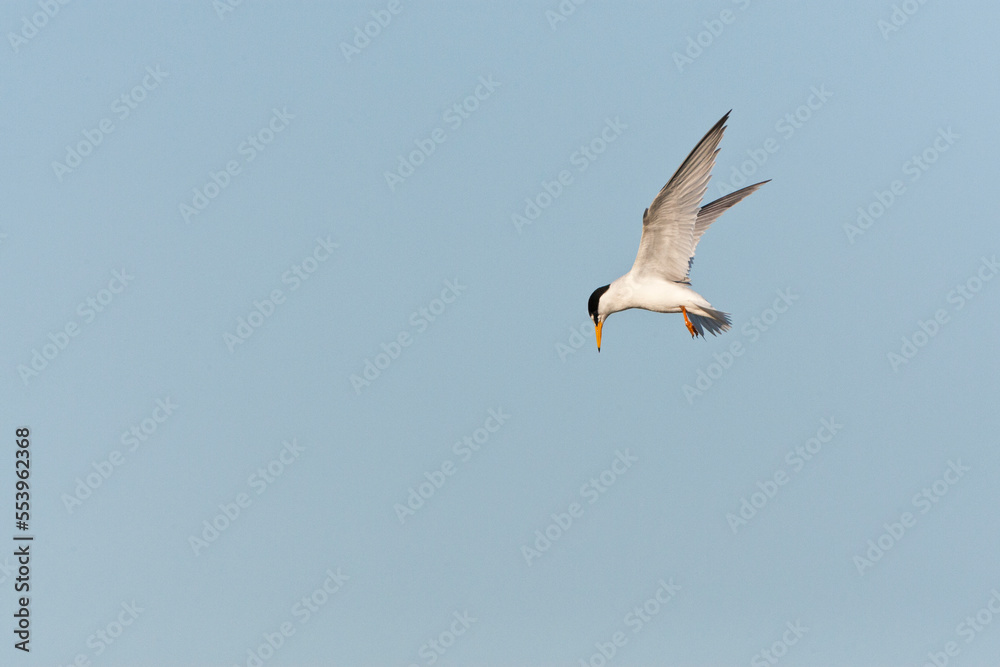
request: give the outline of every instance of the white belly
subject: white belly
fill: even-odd
[[[688,286],[657,278],[644,277],[638,279],[627,274],[621,278],[623,294],[627,295],[626,299],[627,307],[644,309],[656,312],[671,313],[681,312],[681,306],[688,308],[703,306],[710,307],[709,303],[703,297]]]

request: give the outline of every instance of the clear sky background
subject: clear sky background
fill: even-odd
[[[995,664],[1000,651],[997,330],[1000,325],[996,188],[997,6],[994,2],[730,2],[298,3],[128,2],[15,1],[3,6],[0,232],[3,468],[1,540],[31,533],[30,655],[14,650],[14,541],[0,561],[3,665],[726,665]],[[585,305],[591,291],[627,271],[635,257],[643,210],[708,128],[733,108],[708,197],[743,182],[773,181],[719,219],[699,244],[692,285],[734,321],[722,337],[692,341],[680,317],[632,310],[611,317],[598,355]],[[30,427],[30,530],[14,528],[15,428]]]

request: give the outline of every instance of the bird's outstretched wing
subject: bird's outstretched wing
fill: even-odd
[[[688,261],[688,273],[693,262],[693,256],[697,245],[701,237],[710,225],[728,209],[770,181],[768,180],[754,184],[728,194],[700,208],[695,224],[691,249],[692,254]]]
[[[701,140],[657,195],[643,216],[643,229],[637,257],[631,270],[633,274],[651,274],[676,282],[688,282],[688,273],[695,246],[701,234],[696,235],[697,219],[729,114],[728,111]],[[721,205],[712,219],[707,221],[701,232],[728,207],[736,203],[738,199]],[[723,202],[724,198],[713,203]]]

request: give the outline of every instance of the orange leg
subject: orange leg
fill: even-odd
[[[688,317],[686,310],[682,305],[681,310],[684,317],[685,322],[686,326],[692,337],[696,337],[697,333]]]

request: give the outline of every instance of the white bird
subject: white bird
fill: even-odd
[[[600,352],[603,323],[613,313],[632,308],[639,308],[656,312],[683,314],[687,328],[693,338],[707,330],[714,335],[729,330],[732,323],[727,313],[713,309],[708,301],[690,287],[689,274],[697,243],[709,226],[725,211],[769,181],[754,184],[731,193],[706,205],[701,205],[730,112],[722,117],[697,145],[654,199],[643,215],[643,227],[638,254],[630,271],[610,284],[596,289],[589,298],[588,309],[596,328],[597,347]]]

